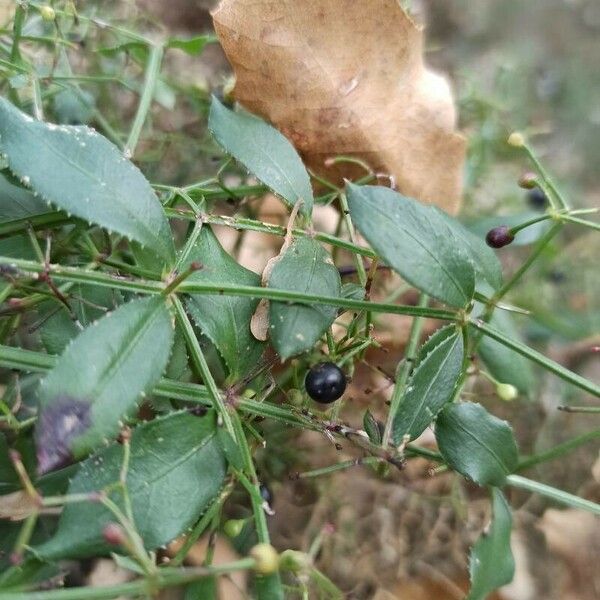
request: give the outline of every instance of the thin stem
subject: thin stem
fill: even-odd
[[[350,239],[354,245],[355,244],[356,234],[354,226],[351,219],[348,203],[345,193],[339,193],[339,198],[344,220],[349,234]],[[353,258],[356,266],[359,282],[362,287],[365,287],[367,282],[367,274],[361,257],[355,254]]]
[[[417,317],[413,320],[405,352],[404,361],[400,363],[397,373],[394,389],[382,439],[382,446],[385,447],[389,446],[394,421],[402,400],[408,379],[412,370],[416,356],[422,332],[424,321],[422,317]],[[429,299],[428,295],[421,293],[417,306],[426,309]]]
[[[232,419],[235,432],[234,437],[241,452],[244,468],[249,477],[248,479],[241,471],[236,470],[236,475],[249,494],[252,506],[257,536],[259,543],[270,544],[270,537],[263,504],[263,499],[260,492],[259,483],[251,453],[238,413],[233,413]],[[257,598],[261,600],[273,597],[282,597],[280,574],[276,572],[268,576],[257,576]]]
[[[57,357],[50,355],[8,346],[0,345],[0,365],[4,367],[29,372],[47,372],[56,365]],[[168,379],[162,379],[152,392],[153,395],[198,405],[213,406],[210,394],[206,387],[198,384],[181,382]],[[310,420],[299,414],[296,414],[286,407],[272,404],[267,402],[259,402],[249,399],[238,399],[235,404],[242,411],[255,416],[275,419],[292,426],[312,429],[316,429]]]
[[[235,285],[223,285],[207,282],[183,282],[178,288],[178,292],[193,294],[213,294],[263,298],[271,300],[295,302],[305,304],[320,304],[349,309],[365,310],[373,312],[427,317],[444,320],[456,321],[458,317],[455,311],[362,301],[337,297],[321,296],[271,288]],[[166,285],[162,282],[127,278],[81,268],[52,264],[47,267],[34,261],[0,256],[0,264],[8,265],[27,273],[47,273],[54,279],[94,285],[144,294],[163,294]]]
[[[4,592],[1,600],[111,600],[117,597],[146,596],[151,598],[159,589],[184,585],[208,577],[252,569],[255,565],[255,560],[251,558],[244,558],[234,562],[206,567],[199,567],[171,570],[169,568],[159,569],[155,576],[150,580],[142,579],[122,584],[98,587],[83,587],[42,591],[12,592]]]
[[[569,413],[581,413],[596,414],[600,413],[600,406],[559,406],[558,410]]]
[[[511,290],[532,265],[544,250],[548,244],[560,230],[562,225],[559,221],[552,226],[538,242],[535,248],[524,262],[519,268],[501,288],[494,294],[493,299],[494,303],[498,301],[505,296],[507,292]]]
[[[550,191],[549,199],[552,205],[556,208],[553,201],[552,196],[557,200],[559,205],[558,208],[567,209],[569,208],[569,206],[556,186],[544,167],[538,159],[532,147],[525,143],[523,147],[528,156],[538,171],[542,178],[542,182]]]
[[[570,507],[584,510],[600,516],[600,505],[598,504],[542,483],[531,480],[518,475],[508,475],[506,481],[507,485],[532,492],[549,498],[555,501]]]
[[[576,224],[582,225],[600,231],[600,224],[590,221],[571,216],[572,215],[563,215],[561,218],[565,221]]]
[[[490,326],[480,319],[472,319],[470,322],[473,327],[492,339],[513,350],[525,357],[538,364],[562,379],[588,392],[597,397],[600,397],[600,386],[567,369],[561,365],[553,361],[537,351],[518,341],[507,337],[501,332]]]
[[[561,457],[584,444],[590,441],[600,438],[600,429],[597,429],[578,436],[572,439],[562,443],[546,451],[522,459],[519,463],[518,470],[524,470],[545,462]]]
[[[138,108],[129,136],[125,145],[124,152],[125,156],[129,158],[133,156],[145,121],[151,105],[161,66],[164,50],[163,45],[151,45],[150,50],[143,89]]]
[[[294,478],[303,479],[316,477],[357,466],[378,464],[384,460],[383,458],[370,456],[361,458],[353,459],[337,463],[336,464],[306,472],[300,473]]]
[[[179,298],[173,296],[173,304],[175,309],[177,320],[183,331],[192,361],[200,373],[202,380],[208,391],[214,407],[230,435],[234,436],[234,431],[231,416],[211,373],[191,323]]]

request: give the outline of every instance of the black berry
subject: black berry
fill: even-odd
[[[536,209],[545,209],[548,202],[548,199],[546,195],[539,187],[535,187],[528,192],[527,195],[528,202],[531,208]]]
[[[499,226],[492,229],[487,233],[486,238],[486,242],[490,247],[495,248],[501,248],[510,244],[514,240],[514,236],[510,230],[507,226]]]
[[[313,366],[309,371],[305,379],[305,387],[308,394],[314,401],[326,404],[334,402],[342,396],[346,388],[346,377],[340,368],[332,362],[324,362]]]
[[[269,487],[265,484],[260,484],[259,488],[260,494],[262,498],[267,504],[271,505],[273,500],[273,496],[271,491]]]

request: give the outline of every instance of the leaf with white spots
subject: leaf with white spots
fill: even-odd
[[[447,402],[451,400],[462,369],[464,350],[462,333],[454,327],[442,328],[431,340],[424,344],[419,362],[409,380],[393,424],[394,441],[397,445],[402,442],[405,435],[408,435],[410,440],[414,440],[427,428]]]
[[[148,393],[159,380],[168,362],[173,340],[173,326],[163,296],[132,301],[123,305],[83,331],[66,349],[39,387],[40,412],[36,428],[36,443],[39,471],[43,473],[63,466],[86,455],[90,451],[102,444],[103,440],[118,433],[121,421],[132,414],[143,394]]]
[[[147,549],[154,549],[173,540],[193,524],[221,489],[226,472],[226,461],[216,435],[215,413],[211,411],[203,417],[179,412],[144,424],[134,430],[131,439],[131,452],[126,482],[135,525]],[[113,514],[99,502],[82,502],[66,505],[61,517],[56,534],[46,543],[34,549],[44,559],[80,558],[107,554],[113,549],[103,540],[102,531],[106,524],[117,521]],[[115,443],[84,461],[69,487],[68,494],[79,494],[106,491],[111,500],[124,511],[123,492],[114,484],[118,482],[123,460],[123,446]]]
[[[48,203],[73,215],[122,235],[150,249],[162,263],[172,266],[175,256],[174,245],[169,225],[156,194],[141,172],[108,140],[88,127],[55,125],[34,120],[0,97],[0,152],[5,155],[10,171]]]
[[[280,255],[271,272],[268,281],[268,287],[302,293],[333,297],[341,297],[341,282],[339,273],[330,256],[319,243],[308,237],[294,238],[288,248]],[[319,304],[307,304],[271,301],[269,308],[269,334],[274,347],[283,360],[311,349],[336,318],[337,311],[335,307]]]

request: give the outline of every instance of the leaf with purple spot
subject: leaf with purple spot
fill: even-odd
[[[83,331],[66,349],[55,366],[41,384],[39,390],[40,412],[36,430],[36,443],[39,473],[44,473],[64,466],[82,457],[118,433],[122,421],[134,413],[140,400],[159,380],[168,362],[173,341],[173,327],[164,297],[135,300],[123,305]]]

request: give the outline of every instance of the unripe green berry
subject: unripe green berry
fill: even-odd
[[[514,386],[510,384],[503,383],[499,383],[496,387],[496,393],[502,400],[507,401],[511,401],[516,399],[519,394],[518,389]]]
[[[513,132],[509,137],[507,141],[509,145],[514,147],[519,148],[523,147],[525,144],[525,140],[524,135],[518,132]]]
[[[311,558],[306,554],[298,551],[290,550],[285,550],[281,555],[279,561],[280,569],[293,572],[294,573],[299,573],[307,570],[311,565]]]
[[[226,521],[223,527],[223,529],[226,535],[231,538],[235,538],[240,535],[244,527],[245,523],[245,519],[231,519]]]
[[[54,10],[51,6],[47,5],[42,5],[44,6],[39,7],[40,14],[43,20],[50,22],[55,20],[56,16],[56,14]]]
[[[276,550],[269,544],[265,543],[261,543],[254,546],[250,552],[250,556],[256,561],[255,568],[254,566],[256,572],[263,575],[268,575],[277,571],[279,567],[279,556]]]

